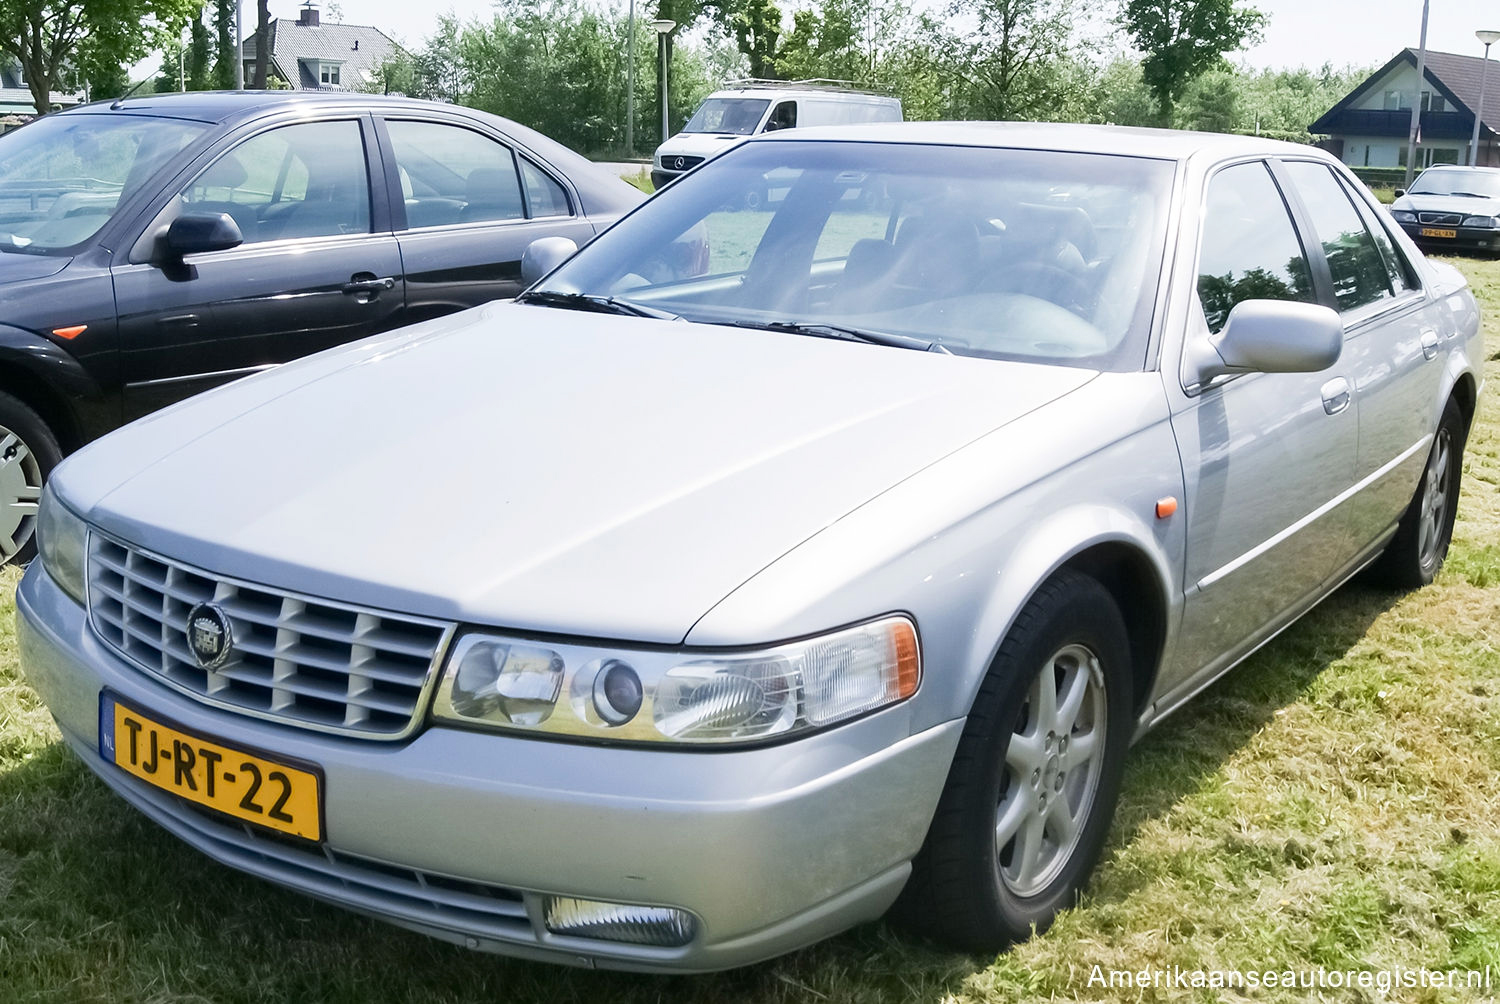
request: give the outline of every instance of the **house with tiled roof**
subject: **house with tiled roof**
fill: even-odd
[[[1500,167],[1500,150],[1496,143],[1500,120],[1500,58],[1485,71],[1485,61],[1482,57],[1430,51],[1425,54],[1424,78],[1418,83],[1416,49],[1403,49],[1308,127],[1310,132],[1331,137],[1325,145],[1351,167],[1406,167],[1412,106],[1420,107],[1417,168],[1437,163],[1469,164],[1469,148],[1483,80],[1484,92],[1477,164]]]
[[[297,90],[365,90],[377,80],[379,67],[389,58],[403,51],[390,37],[376,27],[335,23],[321,23],[318,7],[310,2],[303,5],[297,21],[273,18],[268,27],[268,74],[274,74]],[[244,42],[242,48],[246,81],[253,81],[257,47],[253,32]]]
[[[37,114],[31,90],[27,85],[20,67],[16,62],[0,65],[0,132],[31,119]],[[52,92],[51,99],[54,109],[71,106],[80,103],[84,98],[80,93]]]

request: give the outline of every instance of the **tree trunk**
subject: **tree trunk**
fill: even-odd
[[[257,89],[265,89],[267,85],[267,71],[269,60],[268,49],[270,14],[267,0],[257,0],[257,21],[255,33],[256,51],[252,88]]]
[[[21,61],[28,88],[38,115],[45,115],[51,111],[51,98],[50,75],[39,59],[33,53],[32,57]]]

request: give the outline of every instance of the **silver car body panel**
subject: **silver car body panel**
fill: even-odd
[[[399,750],[216,710],[154,683],[108,650],[39,564],[28,572],[18,597],[25,670],[84,760],[166,827],[236,867],[452,940],[529,956],[630,968],[694,970],[753,962],[880,914],[897,894],[927,827],[971,701],[1014,618],[1047,576],[1068,563],[1130,555],[1159,618],[1156,661],[1136,702],[1143,731],[1264,643],[1380,551],[1412,494],[1445,401],[1478,394],[1483,351],[1474,301],[1453,269],[1425,261],[1396,227],[1390,235],[1420,274],[1420,290],[1369,315],[1347,317],[1344,355],[1322,374],[1243,374],[1188,392],[1180,376],[1188,340],[1208,338],[1195,286],[1203,192],[1215,169],[1264,156],[1335,161],[1289,143],[1137,130],[919,124],[791,132],[777,141],[870,140],[1110,151],[1179,161],[1147,366],[1131,374],[1028,365],[691,324],[494,304],[318,355],[166,410],[113,434],[60,466],[53,484],[68,507],[112,536],[214,573],[344,603],[530,635],[709,648],[765,645],[900,611],[919,629],[924,679],[913,699],[797,741],[734,751],[627,749],[427,725]],[[202,734],[319,764],[327,775],[327,853],[512,889],[526,910],[512,937],[460,919],[426,922],[386,899],[355,896],[234,852],[193,824],[197,817],[98,760],[96,717],[103,688]],[[547,936],[536,897],[549,893],[680,907],[700,918],[699,937],[678,951]],[[416,491],[388,470],[421,450],[424,479]],[[1349,400],[1329,411],[1327,384],[1346,383]]]

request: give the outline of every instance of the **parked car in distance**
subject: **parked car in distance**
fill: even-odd
[[[659,971],[713,970],[764,960],[898,908],[905,921],[957,947],[990,952],[1047,925],[1082,889],[1106,839],[1130,744],[1364,567],[1401,587],[1428,583],[1445,560],[1484,356],[1475,301],[1456,269],[1424,259],[1345,168],[1318,149],[1252,138],[1087,126],[890,124],[755,137],[652,198],[518,298],[344,346],[202,396],[107,436],[60,465],[43,498],[41,552],[18,589],[20,662],[72,748],[122,799],[215,860],[329,901],[474,948],[572,964]],[[726,212],[725,198],[779,171],[793,180],[774,212]],[[418,491],[391,488],[420,462]]]
[[[1426,168],[1413,182],[1410,191],[1399,191],[1390,208],[1391,215],[1420,247],[1439,251],[1457,249],[1500,253],[1500,168],[1471,167],[1443,165]]]
[[[352,339],[518,293],[522,252],[538,236],[561,236],[582,243],[644,198],[634,188],[539,133],[495,116],[450,105],[356,94],[264,91],[154,95],[68,109],[0,137],[0,527],[0,562],[28,558],[40,486],[60,456],[128,420],[222,382]]]
[[[699,106],[680,132],[662,142],[654,154],[651,177],[654,188],[660,189],[704,161],[721,154],[751,136],[790,128],[902,121],[902,110],[899,98],[859,91],[833,81],[810,80],[785,82],[752,80],[739,82],[709,95]],[[764,198],[749,203],[748,208],[759,208]]]

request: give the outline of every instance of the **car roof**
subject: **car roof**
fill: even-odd
[[[65,115],[110,113],[119,114],[149,114],[218,123],[243,116],[299,106],[318,107],[334,105],[352,106],[374,110],[427,109],[441,107],[473,115],[478,113],[475,109],[402,97],[345,91],[246,90],[242,91],[214,91],[144,94],[77,106],[55,114]]]
[[[828,98],[840,101],[897,103],[899,99],[895,97],[834,87],[779,87],[746,86],[724,88],[710,93],[709,98]]]
[[[1111,154],[1177,160],[1203,155],[1213,159],[1258,155],[1309,155],[1332,159],[1314,147],[1250,136],[1104,125],[1014,122],[901,122],[817,127],[780,131],[751,138],[750,142],[834,140],[1049,150]]]

